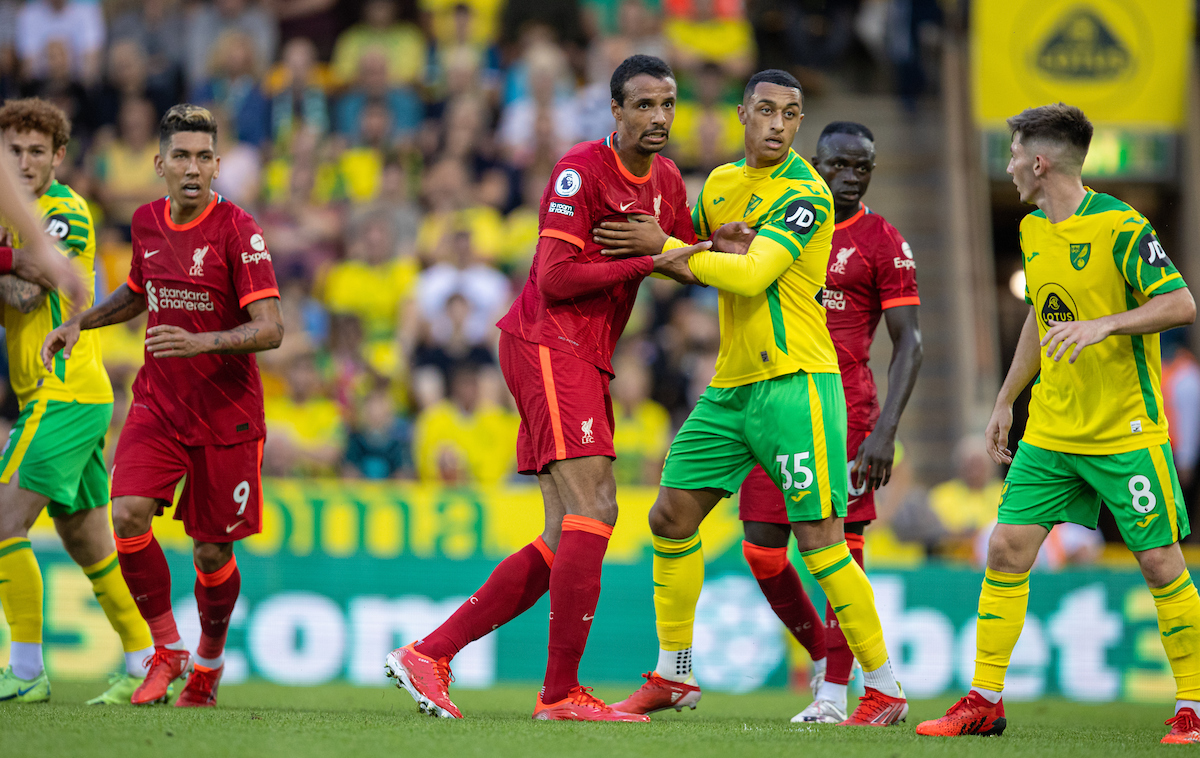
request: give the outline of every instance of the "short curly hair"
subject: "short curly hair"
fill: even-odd
[[[14,130],[20,133],[32,131],[50,136],[55,152],[70,141],[71,123],[64,111],[50,102],[39,98],[25,98],[7,101],[0,109],[0,132]]]

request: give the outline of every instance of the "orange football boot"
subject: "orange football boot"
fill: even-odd
[[[650,722],[649,715],[629,713],[617,710],[591,694],[592,688],[577,686],[570,689],[567,697],[554,703],[544,704],[539,693],[532,719],[537,720],[595,721]]]
[[[944,717],[920,723],[915,730],[918,735],[933,736],[964,736],[968,735],[989,736],[998,736],[1002,734],[1007,725],[1002,699],[993,704],[973,690],[948,710]]]
[[[223,665],[214,669],[195,665],[191,674],[188,678],[184,688],[175,703],[175,707],[215,707],[217,703],[216,698],[218,688],[223,672]]]
[[[1200,720],[1192,708],[1180,708],[1178,713],[1164,723],[1172,727],[1171,731],[1161,739],[1161,743],[1170,744],[1200,743]]]
[[[860,698],[860,702],[854,711],[841,725],[852,726],[886,727],[906,720],[908,712],[908,705],[902,691],[900,698],[889,696],[871,687],[865,687],[865,694]]]
[[[136,689],[131,697],[131,704],[140,705],[167,702],[170,684],[173,680],[182,678],[187,672],[190,660],[190,654],[186,649],[177,650],[156,646],[150,660],[147,673],[142,684]]]
[[[668,680],[652,671],[642,675],[648,681],[623,701],[613,704],[613,708],[627,713],[642,714],[649,714],[673,708],[679,713],[685,706],[694,710],[701,698],[701,688],[697,685]]]
[[[386,657],[385,669],[387,676],[396,680],[396,686],[407,691],[417,703],[420,712],[436,717],[449,718],[463,718],[462,713],[449,697],[448,688],[453,679],[448,658],[435,660],[414,650],[415,642],[393,651]]]

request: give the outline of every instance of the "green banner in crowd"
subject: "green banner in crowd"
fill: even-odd
[[[257,677],[284,684],[315,684],[341,679],[364,685],[385,685],[381,662],[388,651],[431,630],[484,581],[499,559],[533,538],[542,530],[538,489],[453,490],[412,485],[277,481],[268,483],[264,533],[238,547],[243,591],[231,625],[225,682]],[[1153,601],[1135,572],[1074,571],[1033,576],[1028,622],[1014,655],[1005,697],[1021,700],[1056,694],[1079,700],[1170,700],[1175,688],[1159,641]],[[784,630],[761,595],[741,556],[735,502],[724,500],[702,530],[708,575],[697,613],[696,662],[698,679],[709,689],[744,691],[786,683],[789,652]],[[907,571],[869,571],[892,658],[910,697],[929,697],[961,691],[967,686],[973,669],[975,611],[981,573],[932,565]],[[621,491],[622,512],[605,569],[602,594],[581,674],[585,683],[636,682],[656,661],[649,539],[645,519],[654,491]],[[120,667],[120,648],[82,573],[61,550],[49,525],[39,522],[33,537],[46,582],[46,661],[53,678],[94,679]],[[540,681],[545,663],[548,598],[520,618],[464,650],[453,665],[459,687],[485,687],[497,682]],[[198,638],[189,543],[176,523],[163,518],[154,525],[171,561],[179,626],[192,646]],[[8,632],[0,627],[0,666],[7,660]]]

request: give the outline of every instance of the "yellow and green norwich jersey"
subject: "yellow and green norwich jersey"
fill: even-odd
[[[101,359],[100,334],[97,330],[83,331],[68,361],[63,359],[61,351],[55,356],[51,373],[42,364],[40,353],[44,338],[69,316],[70,304],[65,296],[56,291],[49,293],[36,310],[26,314],[6,303],[4,313],[11,384],[22,407],[32,399],[48,399],[89,404],[114,402],[111,384]],[[70,188],[55,181],[37,202],[47,233],[59,241],[59,249],[75,262],[85,282],[93,281],[96,244],[92,218],[85,200]],[[19,248],[21,240],[14,230],[13,234]],[[82,307],[90,307],[95,294]]]
[[[721,342],[712,387],[739,386],[801,371],[809,373],[839,373],[838,361],[819,296],[824,286],[834,227],[831,190],[808,162],[792,151],[782,164],[764,168],[747,167],[744,160],[720,166],[709,175],[693,210],[693,222],[697,235],[704,240],[726,222],[745,221],[758,232],[746,256],[703,251],[691,257],[689,267],[701,282],[718,288]]]
[[[1089,190],[1073,216],[1053,225],[1040,209],[1023,218],[1020,228],[1020,242],[1027,281],[1026,300],[1033,306],[1041,338],[1045,336],[1049,321],[1090,320],[1137,308],[1152,297],[1187,286],[1165,253],[1150,224],[1140,213],[1116,198]],[[1041,352],[1040,376],[1034,386],[1024,440],[1047,450],[1078,454],[1113,454],[1166,444],[1167,420],[1163,407],[1159,335],[1143,335],[1115,335],[1082,350],[1074,365],[1068,362],[1070,350],[1058,363]]]

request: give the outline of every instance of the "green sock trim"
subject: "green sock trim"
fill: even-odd
[[[699,533],[698,531],[687,538],[677,539],[668,538],[656,535],[652,535],[652,541],[658,541],[679,544],[683,544],[688,543],[699,538]]]
[[[1177,586],[1171,589],[1172,585],[1179,581],[1179,578],[1162,588],[1151,588],[1152,595],[1157,599],[1166,599],[1174,596],[1184,591],[1193,586],[1193,582],[1189,574],[1185,580]]]
[[[664,552],[654,548],[653,552],[656,557],[671,559],[680,558],[690,555],[702,549],[702,545],[698,540],[696,544],[679,552]]]
[[[836,563],[812,575],[815,580],[819,581],[835,573],[853,562],[853,556],[847,555]]]
[[[91,573],[85,572],[85,575],[93,582],[102,578],[118,568],[119,562],[115,554],[109,564]]]
[[[802,551],[800,555],[804,558],[818,554],[825,551],[837,548],[841,546],[846,546],[844,539],[843,541],[827,546],[808,551]]]
[[[0,558],[4,557],[19,550],[26,549],[31,549],[31,541],[26,538],[18,538],[17,540],[3,547],[0,547]]]
[[[1029,574],[1027,571],[1022,578],[1016,581],[1011,581],[995,579],[985,573],[984,582],[992,586],[1003,588],[1012,588],[1024,586],[1029,583]],[[1004,572],[996,572],[999,573],[1006,573]]]

